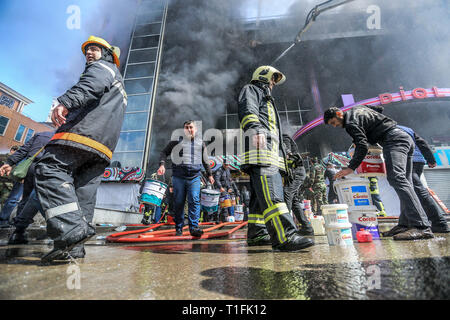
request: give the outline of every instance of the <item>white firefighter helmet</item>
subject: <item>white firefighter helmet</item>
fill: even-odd
[[[252,77],[252,81],[260,81],[269,84],[270,80],[271,79],[274,74],[275,76],[275,85],[279,85],[283,83],[286,79],[285,75],[275,68],[271,66],[259,66],[254,72]]]

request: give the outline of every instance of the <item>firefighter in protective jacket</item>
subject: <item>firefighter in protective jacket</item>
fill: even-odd
[[[282,134],[279,116],[275,106],[271,91],[274,85],[282,84],[285,80],[285,76],[278,70],[270,66],[261,66],[254,71],[251,83],[244,86],[239,95],[238,110],[240,125],[243,131],[241,157],[241,169],[250,175],[250,183],[251,191],[250,208],[248,220],[248,245],[262,245],[271,244],[274,250],[293,251],[308,247],[314,244],[312,240],[300,236],[289,210],[284,201],[282,179],[280,171],[286,174],[288,170],[285,160],[286,156],[282,141]]]
[[[120,64],[119,57],[120,49],[112,46],[103,39],[92,36],[80,47],[86,58],[85,69],[78,82],[58,99],[52,112],[52,122],[59,128],[46,147],[44,155],[36,165],[36,191],[46,217],[48,234],[54,241],[54,249],[42,257],[43,262],[59,259],[67,259],[69,255],[75,258],[85,257],[83,243],[96,233],[92,223],[97,190],[105,169],[109,164],[118,141],[127,102],[122,76],[118,68]]]

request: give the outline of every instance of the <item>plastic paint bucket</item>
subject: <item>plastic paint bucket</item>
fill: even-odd
[[[145,182],[141,196],[140,202],[151,204],[158,206],[160,206],[165,194],[168,185],[160,181],[149,179],[145,181]]]
[[[210,213],[218,211],[219,207],[219,203],[220,193],[219,191],[207,189],[203,189],[202,191],[201,189],[201,206],[202,210],[203,210]]]
[[[361,163],[356,170],[356,174],[359,176],[371,177],[374,176],[386,176],[386,168],[382,152],[382,149],[374,148],[370,148],[367,154],[364,159]]]
[[[374,207],[374,209],[362,210],[354,210],[349,212],[349,220],[352,225],[352,236],[356,239],[356,232],[362,229],[366,230],[371,233],[374,240],[379,240],[380,238],[377,215],[377,211]]]
[[[334,187],[339,199],[339,203],[344,203],[348,205],[349,210],[361,208],[365,208],[367,206],[371,206],[373,205],[370,193],[370,181],[366,178],[353,178],[349,179],[341,179],[335,182],[334,183]]]
[[[353,226],[349,223],[335,223],[328,226],[326,226],[327,236],[329,245],[349,246],[353,246],[353,240],[351,228]]]
[[[231,199],[229,195],[227,194],[225,195],[220,197],[220,207],[223,208],[228,208],[232,206],[231,201]]]
[[[321,208],[323,217],[325,222],[325,226],[327,226],[336,223],[349,223],[348,212],[348,205],[346,204],[333,204],[329,205],[322,205]]]
[[[235,214],[235,220],[238,221],[242,221],[244,216],[243,205],[236,205]]]
[[[321,216],[315,216],[311,217],[311,225],[313,229],[314,233],[315,236],[320,235],[326,235],[326,231],[324,227],[324,218]]]

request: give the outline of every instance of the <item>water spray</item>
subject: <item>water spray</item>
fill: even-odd
[[[328,0],[315,6],[308,14],[305,23],[303,27],[299,32],[293,42],[286,50],[282,52],[282,54],[275,59],[272,64],[273,65],[290,51],[297,43],[301,42],[301,38],[304,33],[309,29],[312,24],[321,13],[340,6],[345,4],[349,2],[356,1],[354,0],[348,0],[342,1],[336,4],[325,6],[334,0]]]

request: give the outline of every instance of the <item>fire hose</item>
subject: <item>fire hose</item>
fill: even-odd
[[[172,241],[188,240],[209,239],[225,237],[240,229],[248,224],[248,221],[241,222],[225,222],[216,225],[212,222],[199,223],[203,226],[208,225],[213,225],[213,226],[202,230],[205,231],[201,237],[196,237],[188,235],[187,226],[183,227],[183,235],[177,237],[174,229],[167,230],[151,231],[162,226],[174,225],[169,223],[155,224],[147,228],[136,230],[126,231],[113,234],[106,237],[107,242],[111,242],[118,243],[122,242],[126,243],[135,242],[149,242]],[[231,225],[236,225],[235,227],[227,231],[211,233],[209,232]],[[133,235],[132,238],[128,236]]]

